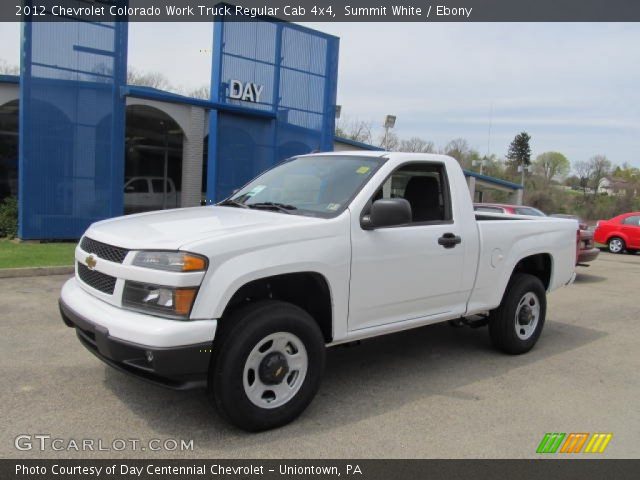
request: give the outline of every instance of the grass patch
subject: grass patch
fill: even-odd
[[[18,243],[4,239],[0,239],[0,268],[42,267],[55,266],[70,266],[74,264],[74,251],[76,243],[67,242],[63,243]]]

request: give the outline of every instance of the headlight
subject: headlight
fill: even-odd
[[[198,288],[194,287],[182,288],[184,287],[173,287],[153,285],[130,281],[126,281],[123,294],[123,306],[131,309],[175,319],[188,319]]]
[[[140,251],[134,256],[133,265],[142,267],[174,272],[183,272],[204,271],[207,267],[207,259],[202,256],[186,252],[172,251]]]

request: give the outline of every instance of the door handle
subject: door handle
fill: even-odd
[[[438,239],[438,244],[446,248],[453,248],[462,241],[461,237],[456,235],[452,233],[446,233]]]

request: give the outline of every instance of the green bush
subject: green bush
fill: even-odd
[[[18,203],[16,197],[7,197],[0,205],[0,237],[7,237],[11,239],[17,235],[18,223]]]

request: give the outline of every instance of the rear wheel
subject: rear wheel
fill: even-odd
[[[543,329],[546,313],[546,293],[542,281],[533,275],[519,273],[514,274],[508,285],[500,306],[491,313],[489,321],[489,331],[492,342],[495,347],[509,354],[522,354],[530,350],[536,343]]]
[[[260,431],[285,425],[300,415],[313,399],[319,387],[324,366],[325,356],[324,338],[317,324],[307,312],[294,305],[277,301],[264,301],[241,308],[226,319],[223,327],[228,327],[214,348],[219,349],[210,372],[210,385],[215,403],[220,413],[236,426],[248,431]]]
[[[617,254],[622,253],[625,249],[626,246],[624,240],[618,237],[612,237],[608,242],[608,251],[612,253]]]

